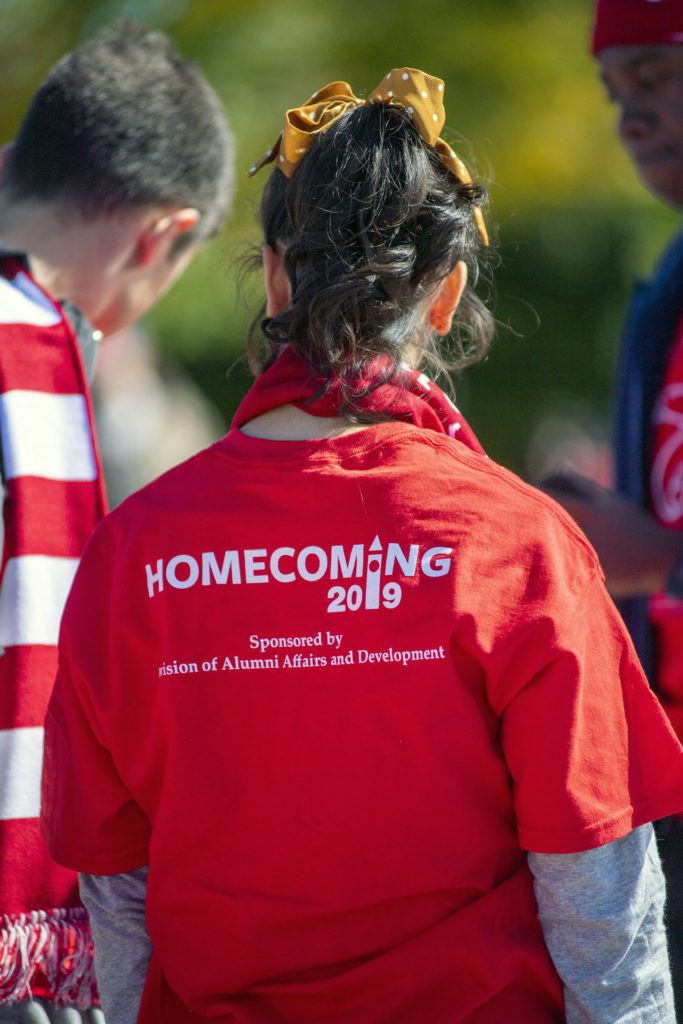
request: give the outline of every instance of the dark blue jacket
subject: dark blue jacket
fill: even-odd
[[[626,320],[618,367],[615,436],[616,483],[617,491],[644,507],[648,505],[653,436],[652,421],[653,411],[661,388],[677,326],[683,312],[683,233],[681,233],[665,253],[650,281],[641,283],[636,287]],[[657,682],[647,597],[634,597],[619,602],[620,609],[651,682]]]

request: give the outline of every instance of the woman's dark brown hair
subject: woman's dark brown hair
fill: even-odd
[[[377,355],[389,356],[394,367],[404,358],[407,347],[434,371],[459,369],[483,356],[493,335],[493,317],[475,293],[482,246],[472,209],[485,202],[486,192],[480,184],[461,185],[422,140],[403,107],[374,102],[351,110],[320,135],[289,178],[274,169],[263,193],[260,215],[265,243],[282,249],[292,292],[291,306],[279,315],[254,321],[247,348],[250,365],[257,372],[269,363],[281,345],[294,345],[324,376],[350,381]],[[425,300],[461,259],[467,264],[470,282],[461,301],[448,351],[425,321]]]

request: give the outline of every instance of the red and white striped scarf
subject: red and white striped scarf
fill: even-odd
[[[77,876],[51,861],[38,828],[44,717],[55,674],[58,632],[63,606],[86,540],[106,509],[88,389],[76,336],[61,308],[41,289],[17,260],[0,256],[0,444],[3,462],[5,537],[0,588],[0,708],[0,1004],[34,995],[84,1008],[93,1004],[96,992],[92,962],[92,943],[86,913],[78,899]]]

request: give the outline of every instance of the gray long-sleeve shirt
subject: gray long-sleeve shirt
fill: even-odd
[[[676,1024],[664,923],[665,883],[652,826],[647,824],[620,839],[593,850],[571,855],[528,854],[545,941],[564,986],[567,1024]]]
[[[663,922],[664,882],[652,826],[643,826],[621,839],[594,850],[566,855],[529,854],[542,926],[549,952],[564,984],[567,1024],[676,1024]],[[145,925],[146,867],[114,877],[81,875],[81,896],[90,913],[95,946],[95,962],[107,1024],[131,1024],[136,1020],[151,950]]]

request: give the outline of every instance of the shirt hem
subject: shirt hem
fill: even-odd
[[[81,874],[111,876],[132,871],[149,864],[149,851],[147,847],[142,847],[121,854],[115,857],[98,858],[75,854],[71,855],[51,846],[50,854],[55,861],[62,866]]]
[[[608,819],[595,823],[591,823],[577,829],[565,830],[541,830],[518,825],[518,836],[521,847],[528,852],[547,854],[560,854],[577,853],[596,848],[623,837],[641,825],[673,815],[680,814],[683,810],[683,785],[650,799],[639,801],[635,807],[629,807]]]

